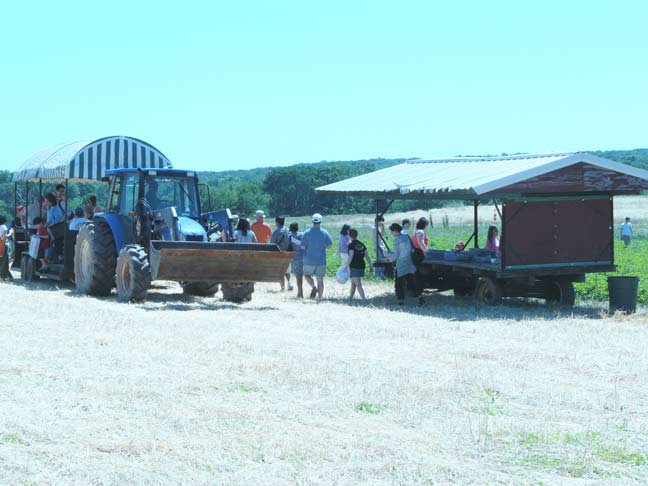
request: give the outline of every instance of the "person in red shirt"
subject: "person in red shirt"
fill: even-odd
[[[258,210],[255,214],[256,222],[251,225],[251,229],[254,233],[259,243],[268,243],[270,240],[273,232],[272,228],[269,224],[264,221],[265,215],[262,210]]]
[[[425,230],[428,225],[428,221],[425,217],[421,217],[416,224],[416,229],[412,236],[412,242],[414,246],[420,249],[425,253],[428,247],[429,239],[425,231]]]
[[[47,254],[49,250],[50,242],[49,236],[45,222],[42,217],[36,217],[33,221],[33,225],[37,226],[37,235],[40,239],[39,251],[38,252],[38,257],[41,263],[41,270],[47,270],[48,267],[46,259],[48,255]]]

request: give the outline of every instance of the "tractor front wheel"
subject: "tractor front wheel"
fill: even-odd
[[[248,282],[243,283],[223,283],[221,287],[223,298],[226,301],[237,303],[241,303],[251,301],[254,290],[254,283]]]
[[[219,288],[219,282],[180,282],[183,289],[183,293],[187,295],[205,297],[212,297],[218,292]]]
[[[110,227],[106,221],[101,219],[97,219],[81,226],[78,234],[75,248],[74,271],[75,283],[77,290],[85,294],[100,296],[110,295],[114,282],[117,254],[115,243]]]
[[[145,300],[150,284],[151,279],[149,262],[144,248],[138,245],[127,245],[121,251],[117,260],[116,277],[116,289],[119,300],[125,302],[139,302]]]

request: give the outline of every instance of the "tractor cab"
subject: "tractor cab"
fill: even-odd
[[[134,241],[146,247],[151,240],[182,241],[207,241],[207,231],[200,223],[201,210],[196,172],[170,169],[114,169],[106,172],[110,187],[107,217],[118,223],[129,241]]]

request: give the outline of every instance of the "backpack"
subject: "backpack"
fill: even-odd
[[[425,258],[425,253],[421,249],[414,245],[412,240],[410,236],[408,234],[408,237],[410,241],[411,246],[411,250],[410,251],[412,260],[415,266],[423,262]]]
[[[293,244],[293,238],[299,241],[301,241],[301,237],[297,236],[299,235],[297,234],[294,235],[289,232],[288,234],[289,238],[289,242],[286,251],[291,252],[296,251]]]

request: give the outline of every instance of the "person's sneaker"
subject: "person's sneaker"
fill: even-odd
[[[288,284],[288,291],[293,291],[293,287],[292,284]]]
[[[310,294],[310,298],[313,299],[317,296],[318,292],[318,291],[317,287],[313,287]]]

